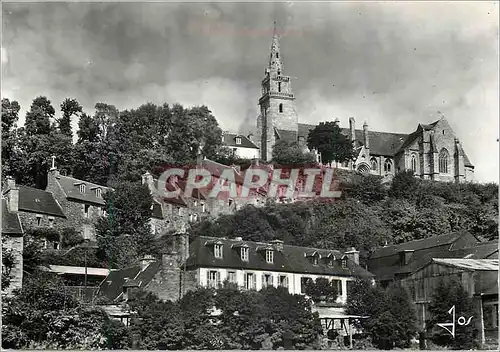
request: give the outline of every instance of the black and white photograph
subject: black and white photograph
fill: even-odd
[[[7,1],[1,3],[1,175],[2,213],[1,350],[499,350],[498,248],[499,226],[499,3],[491,1],[321,1],[189,2]]]

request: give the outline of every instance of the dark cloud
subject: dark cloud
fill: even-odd
[[[423,3],[217,3],[213,4],[149,3],[64,3],[3,4],[2,95],[19,101],[25,109],[36,95],[46,95],[57,105],[66,97],[75,97],[90,112],[96,102],[104,101],[123,109],[135,107],[145,101],[208,105],[226,130],[249,129],[256,122],[260,84],[267,63],[274,19],[278,22],[285,72],[292,76],[300,120],[312,123],[339,117],[345,125],[349,116],[355,116],[360,124],[367,119],[371,129],[410,133],[419,122],[427,123],[435,119],[438,110],[444,114],[462,140],[481,180],[498,180],[498,5],[493,3]]]

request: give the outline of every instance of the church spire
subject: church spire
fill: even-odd
[[[281,71],[283,70],[283,64],[281,60],[281,56],[279,42],[279,38],[276,27],[276,21],[274,21],[273,35],[270,55],[269,66],[269,70],[271,74],[277,75],[281,75]]]

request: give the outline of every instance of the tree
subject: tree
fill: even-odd
[[[122,267],[140,259],[143,255],[157,255],[158,248],[154,248],[154,235],[152,234],[149,222],[151,216],[152,198],[148,186],[144,185],[139,182],[118,182],[114,191],[106,193],[104,197],[106,204],[108,216],[100,218],[96,225],[96,235],[99,248],[99,255],[102,260],[106,260],[112,267]]]
[[[3,179],[6,175],[15,176],[15,168],[12,167],[12,160],[15,153],[15,147],[17,144],[17,135],[15,127],[18,120],[18,115],[20,107],[17,101],[12,101],[4,98],[2,101],[1,118],[2,116],[2,129],[1,133],[2,141],[2,170],[3,168],[2,177]]]
[[[60,133],[72,139],[72,135],[71,118],[72,116],[82,112],[82,106],[74,99],[67,98],[60,104],[61,111],[63,112],[63,116],[59,119],[59,123],[58,127]]]
[[[327,164],[334,161],[341,162],[351,160],[354,154],[353,146],[350,140],[346,136],[341,133],[341,129],[333,122],[322,122],[310,131],[307,140],[307,145],[310,150],[316,149],[320,154],[322,163]]]
[[[126,329],[120,324],[112,323],[102,309],[88,308],[81,305],[62,289],[62,282],[56,277],[48,273],[38,272],[36,277],[28,277],[22,288],[15,296],[7,298],[2,305],[2,347],[12,349],[88,349],[121,348],[126,347],[127,343]]]
[[[283,140],[280,140],[274,145],[272,155],[272,159],[274,163],[283,166],[289,166],[309,164],[316,164],[316,159],[312,153],[306,152],[302,149],[298,142],[294,141],[291,142]]]
[[[396,174],[392,181],[391,187],[389,191],[389,196],[393,198],[399,198],[411,200],[415,200],[418,192],[418,180],[414,176],[413,171],[408,170]]]
[[[305,291],[306,295],[310,296],[314,302],[325,302],[332,303],[336,301],[338,295],[338,291],[334,281],[330,281],[325,278],[319,278],[314,281],[309,279],[305,286]]]
[[[426,321],[427,330],[431,333],[431,338],[434,343],[443,346],[447,346],[460,349],[469,349],[473,347],[477,347],[477,341],[474,336],[474,324],[464,325],[456,325],[454,339],[450,333],[436,325],[439,323],[450,321],[451,316],[448,312],[454,305],[455,309],[455,317],[463,316],[467,319],[474,315],[473,303],[472,300],[460,281],[453,279],[451,280],[440,280],[431,297],[431,302],[429,306],[429,311],[432,317]]]
[[[408,292],[405,288],[397,284],[395,284],[388,287],[386,291],[387,299],[389,310],[396,323],[392,331],[394,335],[393,340],[395,347],[402,348],[408,348],[411,344],[411,339],[415,336],[417,331],[416,324],[416,313],[414,305],[412,302]]]

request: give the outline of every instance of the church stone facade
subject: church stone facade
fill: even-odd
[[[412,170],[416,176],[425,179],[461,182],[473,180],[474,172],[474,166],[464,151],[461,143],[444,117],[430,124],[419,124],[415,130],[410,134],[370,131],[366,120],[361,129],[356,129],[356,121],[354,117],[349,117],[349,128],[341,128],[342,132],[352,141],[356,152],[353,160],[331,166],[367,173],[390,177],[401,171]],[[298,116],[295,106],[295,96],[292,91],[290,76],[285,75],[279,44],[279,39],[275,31],[272,41],[269,64],[262,82],[262,94],[259,100],[260,114],[257,119],[257,143],[260,149],[261,160],[268,161],[272,160],[272,149],[277,140],[296,141],[306,149],[305,145],[310,130],[315,128],[315,125],[299,123]],[[334,123],[340,124],[339,118]]]

